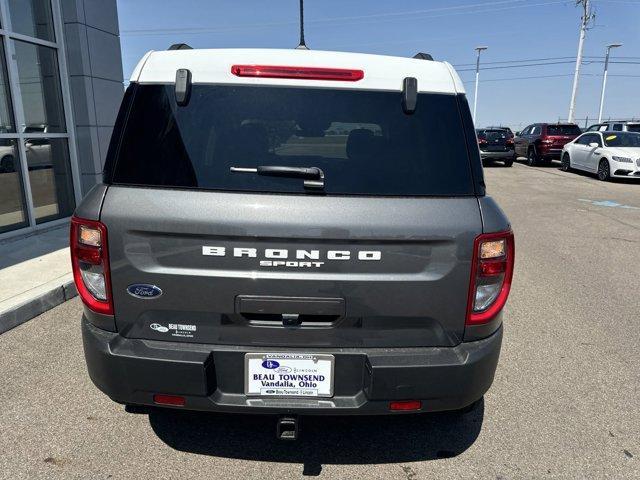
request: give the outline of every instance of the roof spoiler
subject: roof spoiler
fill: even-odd
[[[188,50],[193,49],[191,46],[185,43],[176,43],[178,44],[173,44],[167,49],[170,50]]]
[[[424,60],[433,61],[433,56],[427,53],[419,52],[412,57],[415,59],[420,59]]]

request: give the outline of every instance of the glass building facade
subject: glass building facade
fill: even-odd
[[[0,0],[0,239],[66,222],[87,189],[85,173],[78,162],[76,132],[82,130],[74,119],[74,108],[85,106],[85,110],[95,102],[94,96],[72,96],[71,86],[74,78],[84,79],[82,85],[92,85],[93,78],[69,75],[66,53],[80,52],[78,56],[89,57],[81,51],[88,48],[79,42],[94,31],[102,35],[102,29],[86,26],[80,16],[85,14],[85,3],[81,0],[62,0],[71,10],[74,17],[70,22],[63,18],[63,8],[60,0]],[[94,9],[106,8],[114,16],[117,30],[117,14],[114,0],[107,0],[102,4],[90,1]],[[109,106],[115,113],[118,101],[118,82],[111,82],[115,85]],[[120,62],[119,41],[116,33],[117,54],[111,54],[109,61]],[[96,168],[90,169],[89,181],[96,182],[100,159]],[[92,14],[94,18],[104,18],[101,11]],[[69,40],[73,43],[76,37],[78,44],[64,45]],[[80,33],[69,38],[69,31]],[[105,138],[111,133],[105,130]]]

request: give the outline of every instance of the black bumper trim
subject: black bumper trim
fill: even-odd
[[[423,411],[453,410],[464,407],[481,398],[492,383],[499,356],[502,338],[502,326],[488,338],[451,347],[344,349],[310,348],[315,353],[333,353],[336,358],[333,399],[297,398],[252,398],[244,395],[244,353],[272,351],[286,352],[298,349],[189,344],[124,338],[118,334],[98,329],[83,318],[82,331],[85,356],[90,377],[98,388],[119,403],[153,405],[153,393],[183,395],[186,399],[185,409],[241,413],[366,414],[390,413],[387,406],[390,400],[414,399],[423,401]]]

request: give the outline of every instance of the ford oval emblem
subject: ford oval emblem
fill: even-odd
[[[158,297],[163,293],[161,289],[155,285],[147,284],[133,284],[127,287],[127,291],[131,296],[142,299],[150,299]]]
[[[281,366],[280,365],[279,362],[278,362],[274,360],[266,360],[262,362],[262,366],[267,369],[276,369]]]

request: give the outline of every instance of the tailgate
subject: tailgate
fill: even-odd
[[[507,143],[508,137],[505,132],[490,132],[492,131],[486,133],[486,144],[481,145],[481,149],[485,151],[494,152],[500,152],[505,151],[509,149]]]
[[[564,145],[576,138],[575,136],[561,135],[550,135],[546,137],[551,141],[551,145],[555,148],[560,148],[564,147]]]
[[[126,337],[188,342],[239,345],[301,347],[376,347],[451,346],[460,342],[464,328],[473,240],[481,231],[481,218],[476,197],[428,198],[392,198],[248,194],[110,186],[106,196],[101,218],[108,231],[113,295],[118,331]],[[163,294],[142,299],[128,292],[130,285],[155,285]]]

